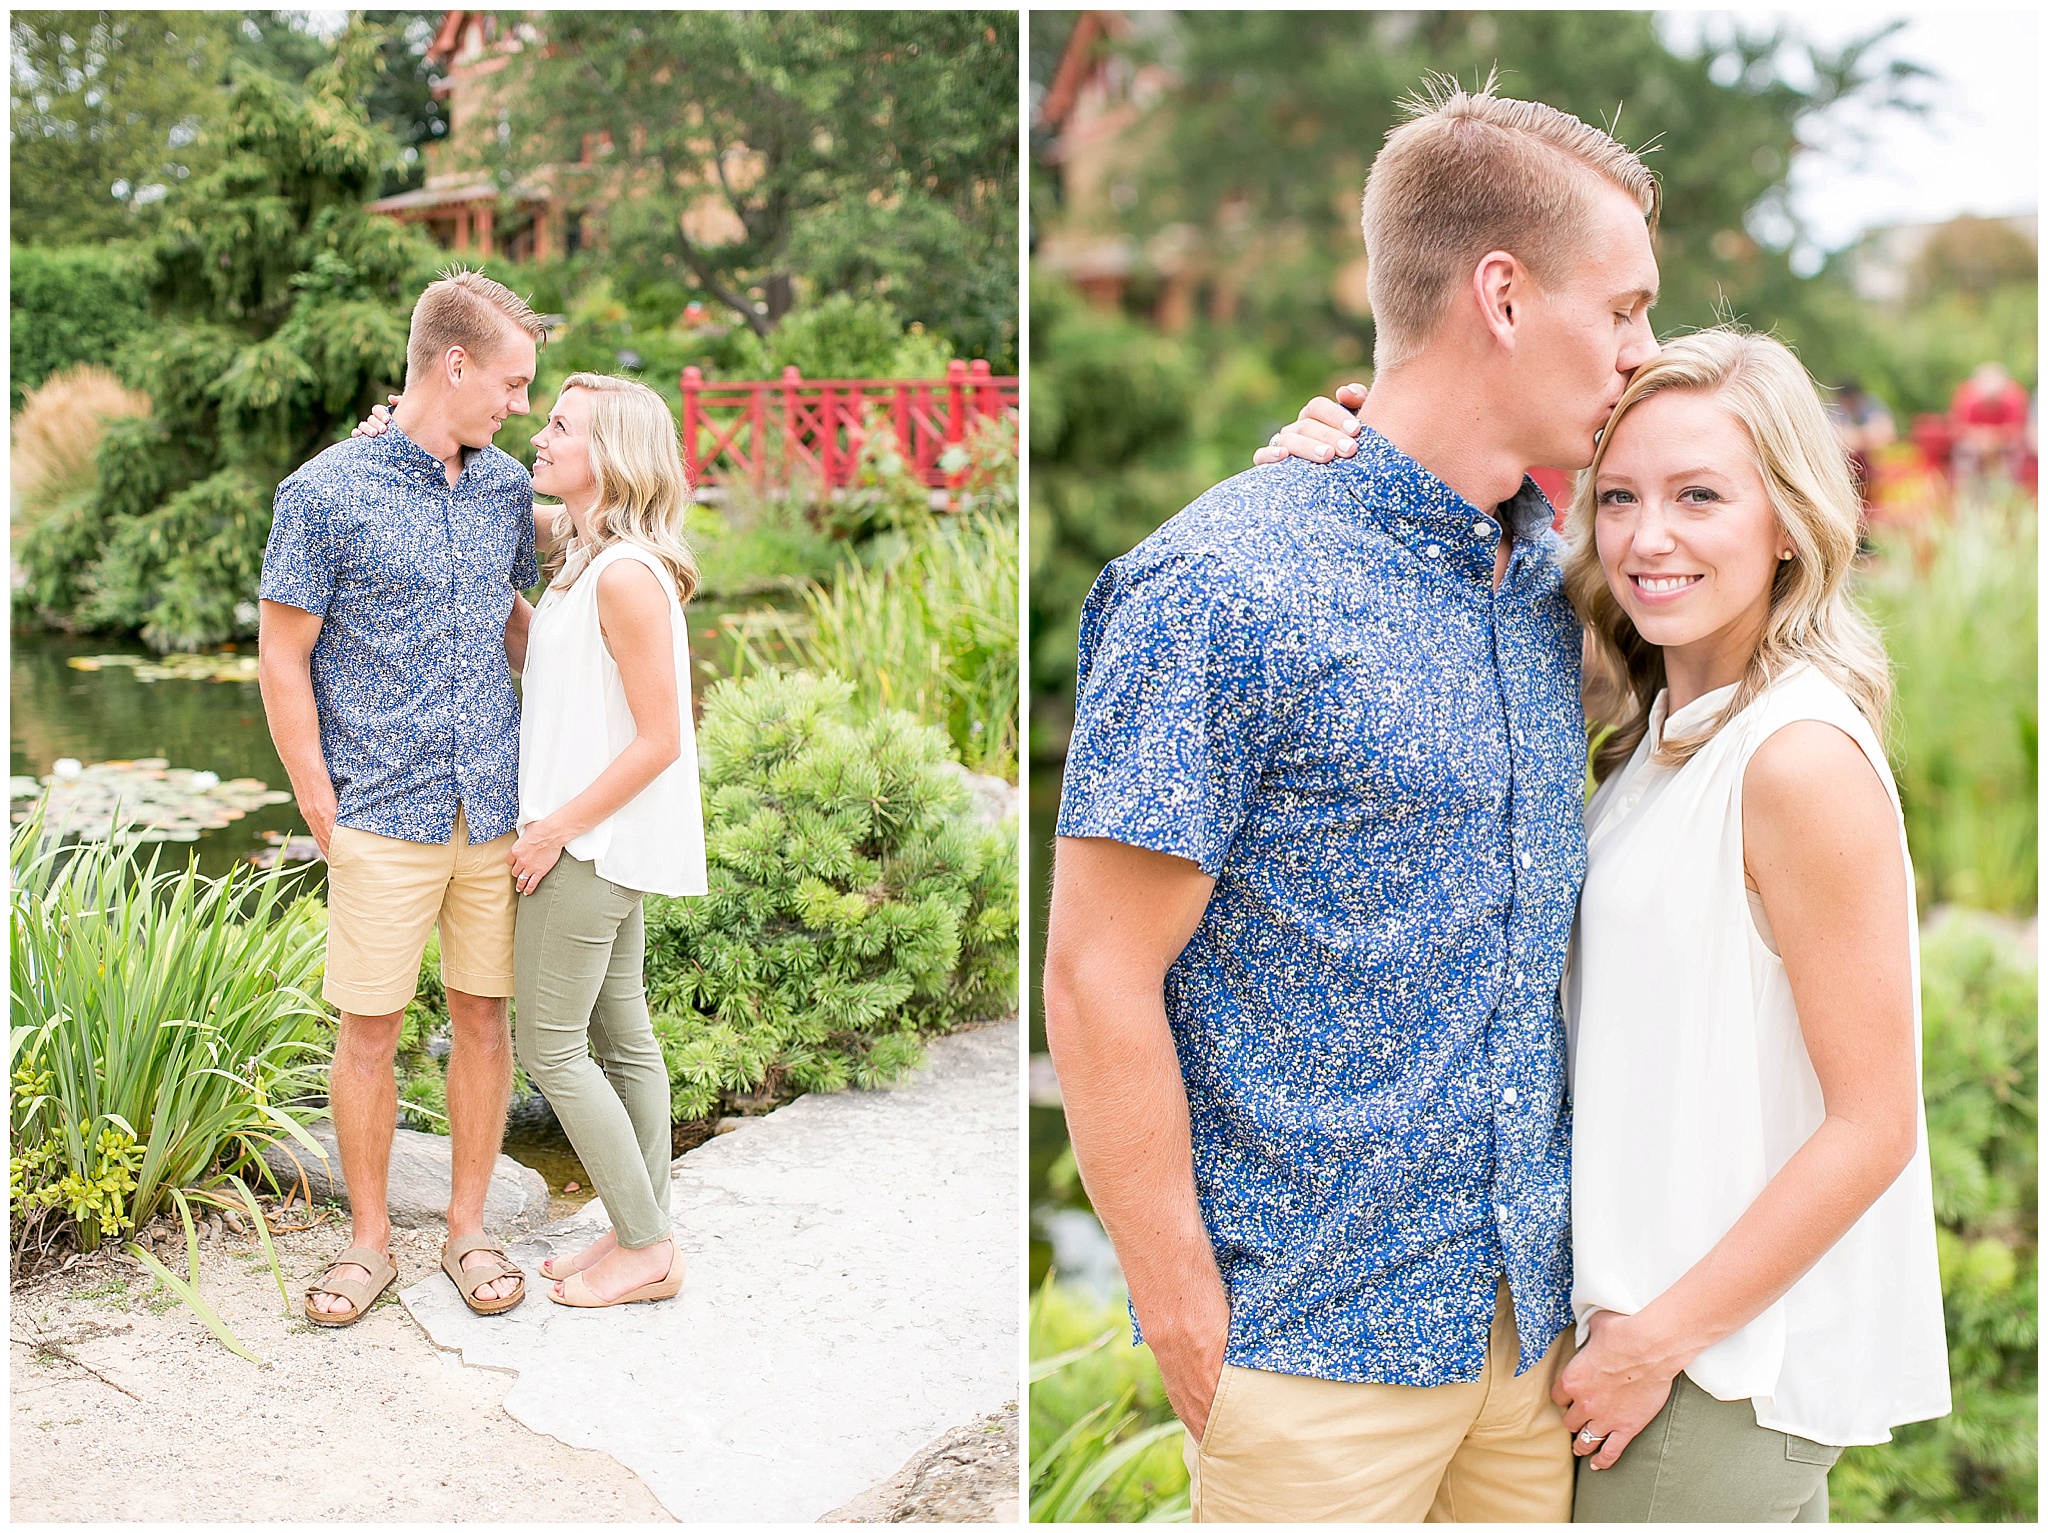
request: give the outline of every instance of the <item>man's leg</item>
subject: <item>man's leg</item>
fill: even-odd
[[[396,1089],[393,1062],[404,1015],[403,1011],[368,1017],[342,1011],[330,1077],[330,1107],[351,1209],[351,1244],[388,1254],[390,1227],[387,1203],[388,1170],[396,1118]],[[320,1313],[342,1313],[353,1306],[337,1294],[313,1293],[308,1303]],[[372,1275],[351,1262],[331,1269],[332,1278],[361,1281]]]
[[[1443,1473],[1482,1406],[1484,1382],[1424,1387],[1338,1382],[1226,1366],[1210,1414],[1204,1440],[1187,1451],[1193,1485],[1193,1519],[1202,1522],[1417,1522],[1429,1509]]]
[[[506,858],[514,839],[510,834],[482,844],[469,843],[465,814],[459,811],[452,836],[453,870],[439,913],[443,978],[448,998],[452,1037],[445,1081],[452,1156],[451,1197],[447,1218],[450,1238],[482,1237],[484,1208],[491,1174],[502,1144],[514,1061],[505,999],[513,993],[516,896]],[[520,1287],[520,1279],[507,1275],[477,1288],[478,1300],[508,1297]],[[488,1252],[475,1250],[461,1259],[469,1269],[497,1260]]]
[[[1550,1397],[1551,1386],[1575,1350],[1574,1333],[1569,1329],[1553,1342],[1541,1362],[1517,1378],[1520,1354],[1512,1303],[1506,1283],[1500,1283],[1485,1375],[1486,1400],[1446,1471],[1427,1519],[1433,1522],[1570,1522],[1576,1465],[1562,1411]]]
[[[390,1229],[387,1200],[389,1159],[396,1118],[395,1051],[407,1004],[414,995],[422,953],[448,876],[447,849],[402,841],[339,825],[331,835],[328,854],[328,943],[322,996],[341,1013],[330,1080],[330,1104],[351,1211],[353,1243],[388,1254]],[[341,1313],[352,1307],[340,1296],[314,1293],[309,1302],[317,1313]],[[361,1281],[370,1275],[353,1263],[331,1269],[338,1279]]]
[[[446,1217],[451,1238],[483,1235],[483,1214],[490,1178],[501,1147],[512,1076],[512,1058],[505,998],[475,996],[451,988],[447,991],[453,1039],[446,1072],[447,1103],[452,1155],[451,1198]],[[507,1276],[478,1288],[478,1299],[505,1297],[517,1290],[520,1280]],[[463,1257],[462,1266],[469,1267],[496,1260],[488,1252],[478,1251]]]

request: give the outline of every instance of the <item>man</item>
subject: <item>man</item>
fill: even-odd
[[[527,608],[517,591],[537,581],[531,483],[522,465],[490,443],[508,416],[525,414],[544,324],[514,293],[479,273],[458,271],[426,287],[412,314],[405,392],[386,434],[333,445],[280,484],[260,582],[260,679],[269,725],[302,814],[329,864],[329,945],[323,996],[341,1012],[329,1098],[351,1205],[352,1245],[307,1294],[306,1316],[319,1325],[353,1324],[393,1279],[386,1191],[397,1104],[392,1061],[429,930],[438,924],[453,1039],[446,1077],[453,1177],[443,1264],[472,1310],[500,1313],[524,1297],[523,1276],[482,1229],[485,1197],[502,1136],[512,1068],[505,999],[512,992],[515,895],[506,859],[516,830],[518,706],[509,665],[523,658]]]
[[[1319,459],[1263,466],[1216,487],[1103,572],[1082,615],[1077,721],[1065,774],[1043,996],[1076,1158],[1188,1437],[1199,1520],[1568,1520],[1574,1457],[1550,1388],[1569,1353],[1568,1114],[1558,982],[1583,865],[1577,624],[1560,589],[1557,540],[1528,465],[1583,466],[1630,372],[1653,353],[1655,183],[1636,158],[1602,132],[1538,104],[1458,92],[1419,104],[1376,159],[1363,198],[1377,373],[1356,444],[1291,438]]]

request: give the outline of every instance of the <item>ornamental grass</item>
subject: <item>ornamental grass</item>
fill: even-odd
[[[169,868],[115,843],[44,846],[39,818],[32,815],[11,840],[10,1202],[16,1247],[45,1249],[68,1235],[83,1251],[148,1222],[178,1191],[223,1189],[238,1170],[255,1170],[259,1146],[291,1137],[315,1158],[321,1153],[301,1125],[319,1110],[303,1103],[324,1090],[330,1047],[317,992],[324,959],[324,922],[293,897],[298,875],[287,871],[205,878],[190,864]]]

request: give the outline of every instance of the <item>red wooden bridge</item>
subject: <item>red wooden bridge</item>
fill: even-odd
[[[1019,379],[991,376],[987,361],[950,362],[945,379],[805,380],[793,366],[779,379],[707,383],[694,365],[681,376],[683,452],[693,485],[744,482],[756,491],[785,486],[804,476],[827,491],[850,484],[872,420],[883,419],[893,430],[907,465],[926,486],[955,488],[963,477],[961,465],[945,461],[947,450],[965,443],[978,419],[1017,415]]]

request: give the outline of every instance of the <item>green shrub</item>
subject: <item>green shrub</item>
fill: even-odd
[[[855,723],[846,682],[804,674],[771,672],[711,688],[697,735],[706,804],[709,892],[703,897],[646,900],[648,990],[670,1076],[675,1119],[708,1117],[727,1095],[770,1089],[832,1090],[883,1083],[920,1061],[923,1037],[1015,1006],[1017,869],[1011,841],[962,817],[964,791],[947,767],[944,736],[898,712]]]
[[[10,248],[10,414],[21,409],[24,395],[57,371],[81,363],[107,367],[117,352],[150,324],[145,281],[145,260],[136,250],[123,246],[43,248],[16,245]]]
[[[1173,1522],[1189,1520],[1188,1478],[1181,1452],[1185,1433],[1172,1413],[1151,1349],[1131,1346],[1128,1318],[1122,1305],[1103,1305],[1077,1290],[1047,1280],[1037,1291],[1030,1313],[1031,1381],[1029,1403],[1031,1521]]]
[[[741,485],[732,487],[717,506],[693,505],[689,512],[685,533],[698,561],[701,580],[694,601],[727,601],[777,590],[800,590],[808,580],[828,580],[851,552],[847,544],[814,526],[797,501],[781,496],[753,496]]]
[[[1884,535],[1881,558],[1860,584],[1863,602],[1881,628],[1894,665],[1896,726],[1892,749],[1922,905],[1955,903],[2021,915],[2035,910],[2038,886],[2036,584],[2037,514],[2033,499],[2009,492],[1999,500],[1963,502],[1950,520],[1933,519],[1911,531]]]
[[[1838,1521],[2033,1521],[2037,1505],[2037,1173],[2038,1069],[2036,964],[2014,939],[1979,917],[1956,911],[1928,928],[1922,951],[1923,1072],[1954,1409],[1948,1417],[1898,1428],[1890,1445],[1849,1449],[1830,1478],[1832,1518]]]
[[[213,1187],[254,1160],[258,1146],[285,1138],[317,1110],[298,1105],[324,1088],[327,1050],[317,987],[324,956],[324,930],[313,901],[289,902],[296,878],[284,872],[211,878],[137,861],[133,850],[101,843],[43,849],[38,820],[32,817],[12,837],[10,1201],[17,1241],[52,1215],[71,1222],[83,1250],[150,1220],[174,1189]]]
[[[785,367],[796,366],[804,377],[823,380],[889,377],[904,332],[899,318],[887,303],[874,299],[856,299],[845,293],[835,293],[812,305],[788,313],[766,340],[767,377],[779,377]]]

